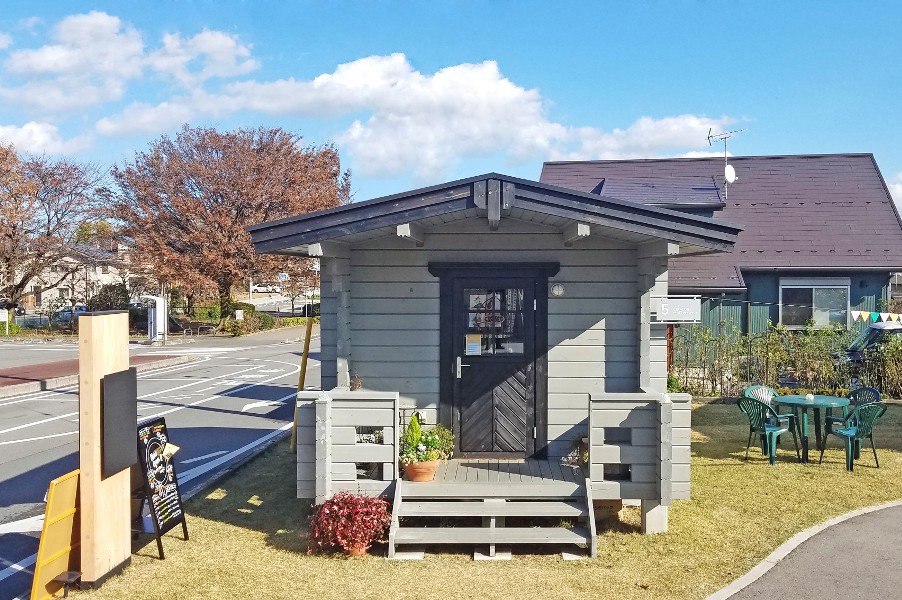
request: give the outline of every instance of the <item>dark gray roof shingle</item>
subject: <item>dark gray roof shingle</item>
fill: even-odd
[[[670,275],[671,287],[723,289],[743,287],[734,267],[746,270],[799,268],[882,269],[889,271],[902,270],[902,223],[872,154],[817,155],[730,157],[739,179],[729,189],[723,210],[715,214],[715,218],[744,226],[733,252],[672,259]],[[723,158],[564,162],[544,163],[541,182],[591,192],[602,180],[646,182],[661,182],[661,186],[685,187],[688,183],[712,179],[722,186]],[[603,194],[617,197],[605,184]],[[635,193],[630,193],[629,200],[642,201]],[[655,203],[656,194],[650,194],[646,202]]]

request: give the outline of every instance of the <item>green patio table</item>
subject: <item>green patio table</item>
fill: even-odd
[[[788,395],[776,397],[771,401],[773,405],[784,405],[792,407],[802,445],[802,462],[808,462],[808,410],[813,409],[816,439],[816,449],[820,450],[824,442],[822,438],[822,426],[821,409],[828,410],[835,408],[840,408],[848,406],[850,402],[849,398],[821,395],[814,395],[812,399],[807,399],[805,395]]]

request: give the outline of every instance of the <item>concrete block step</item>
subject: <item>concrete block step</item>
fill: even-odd
[[[586,502],[574,501],[527,501],[485,502],[479,500],[465,501],[443,501],[413,500],[409,498],[400,505],[399,517],[461,517],[470,516],[569,517],[584,518],[589,514]]]
[[[417,528],[409,527],[398,527],[395,533],[394,544],[581,544],[591,544],[591,536],[588,528],[530,527],[524,528],[456,527]]]

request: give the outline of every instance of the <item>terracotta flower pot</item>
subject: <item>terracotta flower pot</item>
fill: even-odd
[[[428,461],[403,464],[402,467],[409,481],[416,482],[428,482],[433,480],[436,470],[442,461],[439,460]]]
[[[361,557],[367,555],[367,548],[363,546],[356,546],[358,547],[353,547],[345,549],[345,553],[349,556],[356,557]]]

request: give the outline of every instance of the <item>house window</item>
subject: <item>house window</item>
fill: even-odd
[[[62,299],[67,299],[69,296],[69,289],[67,288],[58,288],[59,297]]]
[[[102,265],[101,269],[101,273],[104,274],[108,274],[109,272],[109,266],[107,265]]]
[[[848,326],[850,280],[846,278],[802,278],[798,279],[780,278],[780,323],[791,329],[802,329],[811,320],[816,327],[829,327],[835,325]]]

